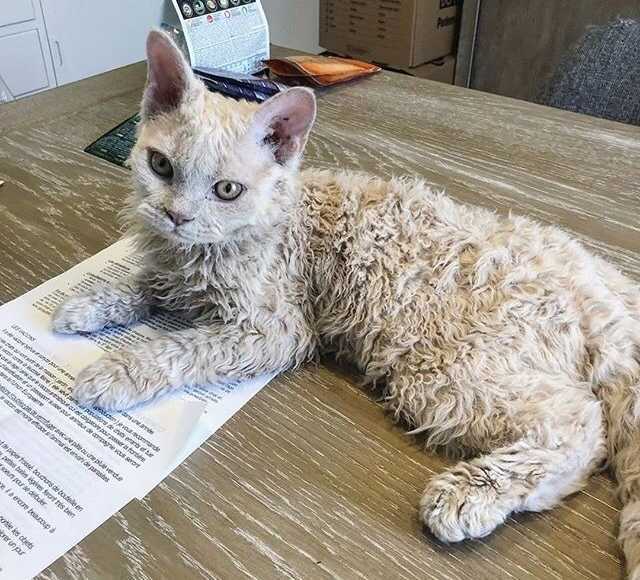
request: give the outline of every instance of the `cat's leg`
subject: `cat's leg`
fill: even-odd
[[[420,518],[436,537],[445,542],[455,542],[470,538],[478,538],[489,534],[513,512],[546,510],[556,505],[566,496],[582,488],[591,474],[601,466],[606,456],[606,440],[601,409],[587,388],[556,383],[557,390],[546,389],[513,405],[508,421],[513,422],[507,426],[515,440],[469,461],[461,461],[451,469],[433,478],[427,486],[420,504]],[[530,386],[534,389],[553,378],[532,377]],[[480,420],[477,424],[479,430],[485,429],[488,434],[493,426]],[[504,417],[495,422],[504,427]]]
[[[110,286],[99,286],[85,293],[70,297],[59,306],[52,316],[52,327],[54,331],[61,333],[95,332],[109,326],[118,325],[128,325],[149,316],[152,304],[144,285],[136,281]]]
[[[303,327],[294,328],[293,320],[285,324],[275,324],[261,330],[254,327],[217,324],[209,327],[184,330],[160,337],[151,341],[107,354],[86,368],[78,375],[73,396],[83,405],[99,407],[108,410],[120,410],[151,399],[161,394],[187,386],[213,384],[228,380],[248,379],[265,373],[281,371],[304,361],[314,346],[312,335]]]

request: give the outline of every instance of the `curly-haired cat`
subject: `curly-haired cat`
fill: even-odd
[[[289,89],[261,105],[239,103],[206,91],[167,36],[153,31],[148,40],[149,77],[142,108],[143,120],[131,161],[136,187],[126,213],[145,258],[144,272],[132,283],[71,298],[55,314],[53,325],[58,332],[94,332],[110,325],[131,324],[159,307],[198,319],[195,327],[105,356],[78,375],[75,396],[82,404],[120,410],[186,385],[236,379],[297,367],[321,352],[332,351],[353,361],[369,381],[386,385],[386,406],[415,431],[424,433],[429,446],[471,457],[429,482],[421,502],[420,518],[440,540],[451,542],[486,536],[512,512],[547,510],[581,487],[608,456],[616,471],[623,508],[620,532],[631,576],[640,579],[640,287],[561,231],[520,217],[499,217],[485,210],[458,204],[416,179],[383,180],[363,174],[298,169],[316,110],[314,95],[304,88]]]

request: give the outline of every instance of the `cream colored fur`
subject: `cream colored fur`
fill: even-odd
[[[381,180],[370,175],[297,169],[315,111],[309,91],[294,89],[259,107],[205,92],[166,38],[154,32],[149,41],[150,78],[143,108],[145,116],[131,161],[136,187],[125,216],[145,256],[144,274],[127,286],[100,289],[68,300],[55,315],[54,328],[62,332],[97,331],[111,324],[130,324],[160,307],[194,318],[196,327],[106,356],[79,375],[75,395],[82,404],[120,410],[186,385],[252,377],[265,372],[289,370],[328,350],[355,363],[369,382],[385,385],[386,405],[393,417],[425,436],[428,447],[467,458],[428,483],[420,505],[420,518],[439,539],[449,542],[485,536],[515,511],[548,509],[583,486],[608,457],[617,475],[623,508],[620,533],[631,577],[640,578],[640,288],[603,260],[592,255],[566,233],[521,217],[501,217],[481,209],[460,205],[416,179]],[[212,184],[221,179],[238,181],[248,188],[236,201],[226,202],[211,196]],[[149,168],[149,148],[163,152],[175,167],[171,183],[159,179]],[[176,227],[164,212],[169,209],[193,220]],[[167,93],[178,88],[179,98]]]

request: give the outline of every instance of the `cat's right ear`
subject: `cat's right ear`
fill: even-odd
[[[148,118],[174,110],[181,104],[193,86],[195,79],[189,65],[181,52],[170,37],[162,31],[154,30],[149,33],[146,46],[148,69],[147,81],[142,104],[142,117]]]
[[[269,145],[277,162],[284,165],[293,160],[299,159],[305,147],[309,133],[316,117],[316,100],[312,90],[304,87],[294,87],[272,96],[261,105],[255,115],[252,125],[255,138]]]

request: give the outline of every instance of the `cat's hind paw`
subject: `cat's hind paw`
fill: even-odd
[[[81,405],[87,407],[95,407],[109,411],[123,410],[149,400],[162,390],[162,379],[159,373],[143,368],[143,364],[132,353],[125,351],[116,351],[107,354],[81,371],[77,377],[72,396]]]
[[[107,324],[101,308],[97,305],[93,296],[85,295],[80,295],[69,298],[58,307],[52,316],[52,328],[55,332],[64,334],[85,333],[89,333],[98,331],[104,328]]]
[[[487,472],[474,473],[480,469],[467,463],[462,463],[453,469],[433,478],[427,486],[420,503],[420,519],[439,540],[449,543],[462,541],[466,539],[484,537],[493,531],[498,525],[502,524],[511,510],[501,505],[499,487],[500,483],[489,479]]]

